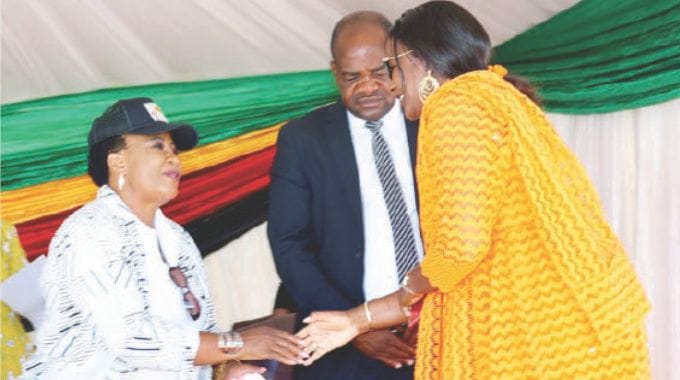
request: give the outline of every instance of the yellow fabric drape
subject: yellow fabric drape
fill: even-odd
[[[93,199],[98,189],[87,175],[58,180],[24,188],[2,192],[0,196],[2,203],[2,218],[14,224],[65,211],[81,205]],[[223,141],[203,146],[180,154],[184,175],[198,170],[216,165],[260,150],[275,144],[278,132],[283,123],[259,130]]]
[[[32,349],[32,344],[30,339],[26,333],[18,317],[11,309],[8,305],[3,302],[0,305],[1,320],[2,325],[1,332],[1,367],[0,376],[2,380],[9,379],[11,376],[16,377],[21,374],[21,359],[26,353]],[[5,280],[23,267],[26,259],[24,251],[19,241],[16,230],[14,226],[4,221],[0,221],[1,230],[0,241],[1,259],[0,282]]]

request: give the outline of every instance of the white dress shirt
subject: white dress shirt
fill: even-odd
[[[364,237],[364,272],[363,287],[366,300],[378,298],[397,290],[399,286],[391,224],[372,149],[372,133],[365,125],[366,121],[357,117],[348,111],[348,120],[358,171],[362,206]],[[395,100],[395,105],[382,119],[383,125],[380,129],[388,146],[405,200],[408,214],[413,228],[418,255],[421,260],[423,253],[415,195],[414,181],[405,123],[399,102]]]

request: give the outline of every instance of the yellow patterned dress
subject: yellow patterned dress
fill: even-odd
[[[621,245],[604,218],[598,198],[584,170],[556,133],[540,108],[503,79],[505,68],[495,66],[486,71],[471,72],[448,81],[426,101],[421,118],[417,167],[423,235],[426,255],[422,264],[423,272],[439,290],[426,297],[421,315],[416,372],[416,379],[641,379],[650,377],[644,322],[649,306],[643,290]]]
[[[1,365],[0,378],[3,380],[16,377],[21,374],[21,363],[20,361],[32,346],[30,339],[24,330],[18,316],[3,301],[0,306],[2,323],[1,332]],[[16,230],[12,225],[3,221],[0,222],[1,230],[0,242],[2,255],[1,261],[0,281],[3,281],[22,268],[26,259],[25,254],[19,240]]]

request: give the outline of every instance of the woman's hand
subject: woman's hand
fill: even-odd
[[[284,331],[275,329],[267,326],[256,326],[239,332],[243,341],[243,347],[241,351],[238,355],[239,359],[248,360],[271,359],[290,365],[302,364],[307,355],[303,349],[304,345],[303,340]]]
[[[328,352],[346,344],[360,334],[367,332],[373,329],[382,329],[398,325],[407,321],[410,314],[410,307],[423,297],[424,293],[432,289],[427,279],[420,272],[420,267],[416,267],[409,275],[414,277],[417,282],[415,289],[407,289],[403,287],[393,293],[345,311],[333,311],[313,312],[303,322],[309,324],[295,335],[303,340],[303,348],[312,355],[303,361],[303,365],[309,365]]]
[[[357,308],[346,311],[335,311],[313,312],[302,322],[308,323],[306,327],[299,331],[296,335],[303,339],[305,348],[311,355],[308,359],[304,360],[303,365],[309,365],[327,353],[348,343],[363,331],[365,323],[357,312]]]

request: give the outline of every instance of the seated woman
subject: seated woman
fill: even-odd
[[[49,253],[40,284],[46,301],[45,321],[38,332],[37,352],[25,365],[25,378],[69,379],[208,379],[211,375],[210,365],[241,359],[275,359],[287,364],[296,364],[304,356],[299,339],[285,332],[266,327],[257,327],[239,333],[217,332],[201,256],[190,235],[180,226],[164,216],[159,208],[177,196],[181,170],[178,150],[192,149],[198,141],[197,132],[189,125],[169,124],[159,107],[148,97],[117,101],[94,121],[89,136],[89,174],[99,187],[96,199],[69,216],[58,230],[49,247]],[[261,373],[264,369],[234,362],[226,374],[230,380],[248,373]]]

